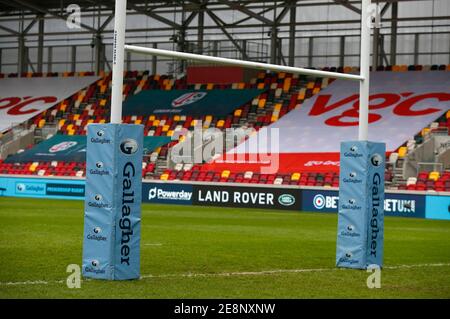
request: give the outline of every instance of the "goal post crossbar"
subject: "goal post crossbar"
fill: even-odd
[[[215,63],[225,65],[229,65],[245,67],[262,70],[266,70],[278,72],[285,72],[295,74],[303,74],[321,77],[338,78],[359,81],[364,78],[360,75],[350,74],[333,72],[302,68],[265,63],[241,60],[203,55],[167,50],[130,45],[125,45],[124,49],[131,52],[143,54],[167,57],[176,59]]]

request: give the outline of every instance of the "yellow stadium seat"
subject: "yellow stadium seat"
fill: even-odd
[[[287,93],[287,91],[288,93],[291,87],[291,78],[286,78],[284,83],[283,86],[283,92]]]
[[[45,119],[41,119],[38,124],[38,127],[41,128],[45,125],[46,120]]]
[[[58,124],[58,129],[62,129],[61,128],[64,124],[66,120],[65,119],[61,119]]]
[[[170,130],[167,132],[167,136],[171,137],[172,135],[173,137],[174,131],[172,130]]]
[[[300,178],[301,174],[297,172],[296,172],[292,174],[291,177],[291,181],[298,181]]]
[[[307,85],[307,89],[313,89],[315,84],[314,82],[308,82]]]
[[[448,111],[447,111],[446,115],[446,119],[449,119],[450,117],[450,110]]]
[[[274,110],[276,111],[280,111],[282,107],[282,104],[281,103],[277,103],[276,105],[275,103]]]
[[[80,115],[78,114],[74,114],[73,117],[74,122],[75,121],[79,119]]]
[[[401,158],[405,157],[407,153],[407,147],[403,146],[404,147],[400,147],[398,151],[398,157]]]
[[[245,83],[241,82],[243,83],[239,83],[238,85],[238,89],[244,89],[245,87]]]
[[[169,130],[170,126],[168,125],[164,125],[162,129],[162,132],[167,132]]]
[[[234,113],[234,116],[239,117],[241,116],[242,112],[242,110],[240,109],[236,109]]]
[[[423,130],[422,128],[421,135],[423,136],[427,135],[430,131],[430,128],[424,128]]]
[[[221,178],[228,178],[230,174],[230,171],[228,170],[224,170],[221,174]]]
[[[152,114],[149,118],[149,121],[154,121],[155,120],[155,116],[153,115]]]
[[[211,115],[206,115],[205,117],[205,121],[207,121],[211,122],[213,118],[213,116]]]
[[[297,100],[304,100],[305,98],[306,90],[305,88],[301,88],[299,91],[299,92]]]
[[[318,87],[316,87],[314,88],[312,93],[315,94],[316,94],[320,92],[320,88]]]
[[[260,99],[258,102],[258,108],[264,108],[264,107],[266,103],[266,99]]]
[[[99,103],[100,106],[104,107],[106,105],[107,101],[106,99],[101,99]]]
[[[160,120],[155,120],[154,119],[152,127],[153,126],[159,126]]]
[[[207,86],[206,90],[207,89],[208,90],[212,90],[214,88],[214,84],[212,83],[208,83]]]
[[[278,120],[278,115],[274,114],[272,114],[271,118],[271,122],[274,122]]]
[[[439,172],[435,171],[431,171],[433,172],[430,172],[429,177],[429,179],[434,181],[438,180],[440,176]]]
[[[219,120],[216,125],[216,127],[220,128],[224,126],[224,120]]]
[[[344,68],[344,73],[348,73],[352,72],[352,67],[347,66],[345,67]]]
[[[138,119],[137,120],[136,119],[134,123],[137,124],[141,124],[142,122],[142,120]]]
[[[258,83],[257,88],[258,89],[264,89],[265,85],[264,83]]]
[[[165,173],[160,176],[160,180],[164,180],[167,181],[169,176],[167,173]]]
[[[174,115],[174,116],[173,120],[176,121],[180,121],[180,116],[178,115]]]

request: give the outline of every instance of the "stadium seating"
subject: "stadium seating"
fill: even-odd
[[[199,116],[171,115],[123,116],[123,123],[143,124],[145,136],[172,136],[183,128],[192,130],[196,121],[201,120],[204,128],[216,128],[222,130],[233,127],[247,126],[258,130],[276,121],[331,83],[332,79],[315,79],[283,73],[271,73],[261,72],[248,83],[219,84],[188,84],[185,78],[176,79],[163,75],[150,75],[148,71],[126,71],[124,78],[124,98],[144,90],[200,89],[204,90],[221,89],[237,90],[246,88],[265,89],[266,91],[247,103],[238,107],[231,113],[224,117],[216,117],[210,114]],[[171,147],[177,143],[176,140],[158,148],[149,154],[145,154],[143,161],[143,177],[149,179],[266,184],[335,187],[339,186],[339,177],[337,173],[293,172],[286,174],[262,174],[255,172],[238,173],[228,170],[216,172],[202,171],[200,164],[177,165],[173,170],[158,167],[158,160],[163,161],[167,158]],[[40,129],[48,125],[57,125],[59,134],[74,135],[85,135],[88,123],[108,123],[110,111],[111,73],[104,73],[98,81],[31,119],[29,123]],[[0,159],[0,174],[85,177],[85,163],[59,162],[3,163]],[[387,162],[392,164],[404,158],[424,141],[426,137],[434,132],[450,132],[450,110],[424,129],[388,157]],[[420,172],[415,180],[410,179],[396,188],[401,189],[418,191],[423,190],[450,191],[450,172],[445,171],[440,174],[436,172]],[[402,72],[427,70],[436,71],[450,71],[450,65],[434,65],[430,66],[405,65],[397,66],[377,67],[378,71]],[[25,77],[86,76],[95,74],[91,72],[82,72],[76,73],[66,72],[64,73],[28,73],[19,75]],[[390,185],[394,176],[392,167],[388,165],[385,175],[386,184]],[[358,68],[324,68],[324,70],[342,72],[356,72]],[[0,78],[20,76],[17,74],[0,74]]]

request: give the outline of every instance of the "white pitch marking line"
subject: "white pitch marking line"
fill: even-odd
[[[190,273],[172,274],[152,275],[150,274],[141,276],[140,279],[157,278],[164,278],[177,277],[181,278],[186,277],[215,277],[238,276],[249,276],[268,275],[282,273],[295,273],[318,272],[345,270],[350,270],[345,268],[312,268],[310,269],[279,269],[262,271],[246,272],[235,272],[213,273]],[[0,282],[0,286],[34,285],[60,284],[65,282],[64,280],[52,281],[46,281],[39,280],[35,281],[11,282]],[[406,268],[437,267],[445,267],[450,266],[450,263],[435,263],[431,264],[422,264],[402,265],[386,266],[382,269],[390,269],[392,270]],[[82,280],[83,281],[94,281],[90,277]]]
[[[145,246],[162,246],[162,243],[147,243],[145,244],[143,245]]]
[[[38,285],[43,284],[41,285],[46,285],[50,283],[61,283],[65,282],[61,280],[59,281],[48,281],[39,280],[35,281],[31,281],[15,282],[2,282],[1,281],[0,286],[7,286],[26,285]]]

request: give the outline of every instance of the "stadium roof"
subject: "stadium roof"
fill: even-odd
[[[97,7],[112,8],[116,0],[41,0],[37,1],[33,0],[0,0],[0,11],[6,13],[16,13],[20,11],[30,12],[40,14],[55,10],[61,10],[70,4],[77,4],[83,9]],[[221,0],[213,1],[191,0],[152,1],[148,0],[127,0],[128,8],[136,11],[145,9],[150,11],[159,8],[178,6],[183,5],[187,11],[191,10],[201,5],[205,6],[224,5],[234,6],[238,10],[246,7],[250,5],[254,5],[263,3],[288,2],[288,1],[259,0],[245,1]],[[298,0],[293,2],[301,3],[302,2],[306,4],[315,2],[323,5],[332,2],[338,3],[354,11],[359,11],[360,0],[324,0],[320,1],[304,0]],[[377,0],[378,3],[385,3],[415,1],[428,1],[426,0]]]

